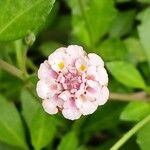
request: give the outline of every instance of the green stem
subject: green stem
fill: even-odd
[[[23,47],[22,40],[19,40],[15,41],[16,55],[18,65],[19,69],[21,69],[23,72],[25,76],[27,74],[26,67],[26,49]]]
[[[113,100],[128,101],[143,101],[150,102],[150,96],[146,93],[143,91],[139,92],[129,94],[117,93],[112,93],[111,91],[110,95],[110,99]]]
[[[78,0],[79,5],[83,19],[84,19],[86,26],[89,37],[90,41],[90,45],[91,47],[94,46],[94,43],[92,34],[88,20],[86,16],[83,4],[82,0]]]
[[[114,144],[116,145],[114,145],[109,149],[112,150],[118,150],[126,141],[127,143],[127,139],[128,141],[131,137],[132,136],[138,131],[147,123],[150,121],[150,115],[149,115],[146,117],[138,123],[130,130],[118,141],[116,141],[118,142]]]
[[[22,78],[23,72],[22,71],[10,64],[9,64],[6,62],[2,60],[0,60],[0,68],[4,70],[17,77],[23,80],[23,76]]]

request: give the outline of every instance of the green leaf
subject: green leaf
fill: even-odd
[[[116,16],[116,10],[114,6],[114,1],[112,0],[72,0],[67,3],[69,3],[72,10],[73,18],[72,27],[73,25],[73,34],[79,41],[84,43],[86,45],[91,46],[91,44],[95,44],[109,31],[112,22]]]
[[[86,136],[90,136],[88,135],[93,134],[102,130],[107,129],[113,128],[115,126],[119,123],[119,117],[121,112],[124,107],[125,106],[121,103],[115,102],[110,102],[112,103],[108,103],[103,106],[102,106],[99,108],[98,109],[95,113],[88,117],[84,125],[82,126],[84,126],[83,131],[86,135]]]
[[[106,61],[121,60],[125,60],[127,57],[127,50],[124,44],[121,40],[113,38],[110,38],[104,41],[99,45],[97,49],[99,49],[93,52],[96,52],[98,54]]]
[[[129,37],[131,38],[127,38],[125,41],[124,39],[124,43],[128,51],[128,58],[130,61],[131,62],[136,64],[136,63],[145,61],[146,60],[146,56],[144,52],[144,50],[139,40],[140,39]]]
[[[24,90],[21,95],[22,105],[22,113],[25,120],[28,126],[30,132],[31,140],[32,144],[35,149],[35,150],[39,150],[47,145],[52,142],[53,139],[55,135],[56,131],[56,120],[52,117],[50,115],[46,114],[42,108],[42,104],[41,106],[34,97],[28,92]]]
[[[149,122],[138,132],[137,137],[137,142],[139,145],[141,149],[142,150],[149,150],[150,146],[150,122]]]
[[[117,80],[121,83],[127,86],[134,88],[140,88],[145,89],[146,86],[144,81],[141,75],[140,74],[140,73],[136,68],[135,66],[129,63],[122,61],[112,61],[107,63],[107,67],[110,72],[116,79]]]
[[[138,0],[139,2],[144,3],[150,3],[150,0]]]
[[[75,132],[71,131],[72,132],[67,133],[62,139],[58,147],[58,150],[77,150],[78,144],[78,140]]]
[[[150,29],[149,31],[150,23],[150,18],[149,20],[150,16],[150,8],[148,8],[141,13],[141,15],[140,13],[138,17],[141,21],[141,25],[139,25],[138,30],[139,35],[140,39],[141,42],[144,48],[145,52],[146,55],[150,66],[150,41],[149,43],[150,35]]]
[[[6,97],[12,101],[12,100],[17,101],[18,99],[16,97],[17,94],[20,93],[21,89],[20,91],[22,84],[22,82],[15,77],[8,73],[2,70],[0,70],[0,76],[1,74],[0,79],[0,84],[1,82],[0,89],[1,93],[3,93]],[[10,89],[12,90],[7,90]],[[15,85],[15,89],[14,87]]]
[[[112,27],[109,35],[111,36],[109,37],[120,37],[130,33],[132,29],[135,15],[135,10],[130,10],[126,11],[118,13],[118,15],[116,19],[114,21],[112,25]]]
[[[121,114],[120,118],[123,120],[128,121],[139,121],[145,117],[150,113],[150,105],[148,103],[144,102],[130,102],[124,109],[122,113]]]
[[[39,28],[45,21],[45,20],[49,13],[53,5],[54,1],[55,0],[14,0],[3,0],[5,1],[0,1],[0,41],[7,41],[14,40],[25,37],[27,35],[32,31],[35,33],[37,32]]]
[[[9,145],[20,147],[24,149],[27,149],[27,145],[26,144],[24,131],[23,126],[21,120],[21,119],[17,110],[13,104],[13,103],[7,101],[4,97],[0,95],[0,141],[5,142],[3,143],[11,144]]]
[[[23,150],[17,147],[12,146],[2,143],[0,143],[0,150]]]

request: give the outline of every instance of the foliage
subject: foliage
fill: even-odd
[[[102,150],[133,149],[149,150],[150,144],[150,103],[149,105],[150,97],[150,26],[150,0],[61,0],[57,1],[51,0],[4,0],[0,2],[0,90],[0,149],[7,150],[33,150],[51,150],[55,149],[62,150]],[[53,116],[46,114],[43,110],[40,101],[35,92],[35,88],[37,80],[37,69],[40,63],[51,53],[57,48],[69,45],[74,44],[82,45],[87,52],[93,52],[98,54],[104,59],[109,75],[110,100],[104,106],[100,106],[97,111],[93,114],[76,121],[68,121],[58,114]]]

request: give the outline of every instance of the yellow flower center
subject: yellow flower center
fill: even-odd
[[[83,64],[82,64],[79,69],[81,71],[85,71],[86,70],[86,66]]]
[[[64,63],[62,62],[58,64],[59,69],[62,70],[64,67]]]

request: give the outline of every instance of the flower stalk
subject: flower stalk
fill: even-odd
[[[130,130],[118,141],[117,142],[115,145],[110,148],[110,150],[117,150],[126,142],[136,133],[146,124],[150,121],[150,114],[147,116],[142,120],[138,123]]]
[[[0,68],[15,76],[22,80],[23,80],[23,76],[22,78],[23,75],[23,72],[19,69],[8,63],[0,59]]]

